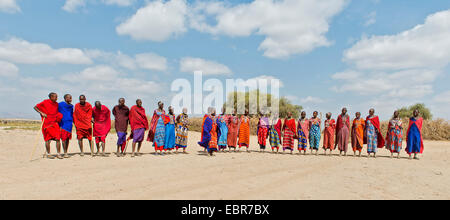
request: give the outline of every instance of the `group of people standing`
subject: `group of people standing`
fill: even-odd
[[[86,95],[79,95],[79,102],[74,107],[72,104],[72,95],[66,94],[63,102],[57,103],[58,95],[55,93],[50,93],[49,98],[38,104],[33,108],[42,116],[42,132],[44,137],[46,149],[46,157],[51,159],[50,152],[50,145],[51,141],[56,141],[57,155],[58,159],[68,158],[68,150],[72,134],[73,125],[75,125],[77,138],[80,149],[80,155],[84,156],[83,140],[88,140],[91,151],[91,156],[105,156],[105,148],[106,138],[111,130],[111,111],[99,101],[96,102],[94,107],[86,101]],[[136,100],[136,104],[130,108],[125,105],[125,98],[120,98],[117,105],[113,109],[112,113],[115,118],[115,128],[118,138],[116,155],[120,157],[125,155],[130,140],[133,140],[132,145],[132,157],[141,155],[140,151],[144,140],[146,131],[149,130],[147,140],[153,142],[156,152],[162,153],[182,148],[184,153],[186,152],[189,121],[186,108],[181,115],[175,118],[173,108],[169,107],[168,115],[164,110],[164,104],[160,101],[158,109],[154,111],[153,117],[149,126],[145,110],[142,105],[142,100]],[[131,126],[131,134],[128,136],[128,126]],[[93,137],[97,146],[97,150],[95,153]],[[61,143],[65,154],[61,154]]]
[[[379,148],[387,148],[391,153],[392,158],[396,152],[399,158],[403,140],[403,125],[397,110],[390,121],[386,138],[382,136],[379,117],[375,115],[375,110],[371,108],[366,119],[361,118],[361,113],[357,112],[352,123],[345,107],[336,119],[332,119],[332,113],[327,113],[322,133],[322,120],[316,110],[311,118],[307,119],[306,112],[302,112],[299,120],[293,119],[291,111],[283,121],[276,115],[265,115],[260,112],[257,127],[258,144],[261,152],[265,151],[268,139],[273,153],[278,153],[281,146],[284,152],[289,151],[293,154],[297,140],[299,153],[306,154],[308,143],[312,154],[318,155],[323,132],[323,148],[330,156],[337,147],[341,154],[347,155],[350,140],[355,157],[358,152],[360,157],[365,143],[368,155],[375,157]],[[57,103],[58,96],[56,93],[50,93],[49,98],[38,104],[33,108],[42,116],[42,130],[46,147],[46,157],[50,157],[50,141],[56,141],[58,159],[68,158],[68,150],[72,134],[73,125],[75,125],[77,138],[81,154],[84,157],[83,140],[88,139],[91,150],[91,156],[105,155],[105,146],[106,138],[111,129],[111,111],[98,100],[93,108],[84,95],[79,96],[79,103],[72,105],[72,96],[68,94],[64,96],[64,102]],[[156,153],[162,154],[182,149],[185,154],[188,143],[189,117],[185,108],[180,115],[175,116],[173,107],[168,107],[168,114],[164,109],[164,103],[159,102],[158,107],[154,112],[149,124],[145,110],[140,99],[136,100],[136,104],[129,109],[125,104],[125,99],[121,98],[113,109],[112,113],[115,118],[115,128],[118,138],[116,156],[124,156],[128,146],[128,142],[132,139],[132,157],[139,156],[146,131],[148,131],[147,141],[152,142]],[[216,115],[216,109],[211,107],[203,118],[201,135],[201,139],[198,143],[211,157],[215,152],[229,150],[239,151],[243,146],[249,153],[251,120],[248,109],[243,115],[238,116],[235,109],[231,115],[225,114],[225,108],[220,115]],[[406,151],[411,158],[418,159],[417,155],[423,153],[423,145],[422,130],[423,118],[419,117],[420,112],[416,109],[410,119],[406,135],[407,143]],[[61,156],[61,142],[65,154]],[[128,136],[128,124],[131,128],[131,134]],[[94,137],[97,149],[94,154]]]
[[[292,118],[292,113],[288,113],[287,117],[283,121],[276,117],[268,118],[271,116],[260,114],[258,126],[258,141],[262,152],[266,147],[266,139],[268,138],[273,151],[279,152],[280,145],[283,147],[283,153],[287,150],[294,153],[295,141],[297,139],[299,152],[306,154],[308,146],[308,140],[311,153],[318,155],[322,133],[323,135],[323,148],[325,151],[325,155],[331,155],[333,150],[338,149],[341,155],[347,155],[350,140],[355,157],[358,152],[360,157],[365,143],[367,146],[368,157],[375,157],[379,148],[387,148],[391,153],[392,158],[396,152],[398,159],[402,150],[403,134],[403,126],[402,121],[399,116],[399,112],[395,111],[393,116],[389,123],[388,131],[385,139],[382,134],[379,117],[375,115],[375,110],[370,108],[369,115],[365,120],[361,117],[361,113],[357,112],[352,124],[350,124],[350,117],[347,113],[347,109],[343,108],[341,113],[336,120],[332,118],[332,113],[327,113],[323,131],[323,133],[321,127],[322,123],[317,111],[314,112],[312,118],[306,119],[306,112],[302,112],[300,118],[296,124],[296,119]],[[412,155],[414,155],[414,159],[418,159],[418,154],[423,153],[424,146],[423,145],[422,130],[423,118],[419,117],[420,112],[415,110],[410,120],[406,135],[407,143],[406,151],[412,160]]]

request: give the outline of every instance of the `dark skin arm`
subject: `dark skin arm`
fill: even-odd
[[[46,118],[48,116],[46,114],[39,110],[37,106],[36,107],[35,105],[34,110],[40,114],[43,118]]]

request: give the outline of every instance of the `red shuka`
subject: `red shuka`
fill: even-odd
[[[380,117],[376,116],[372,118],[371,119],[369,115],[366,119],[366,123],[367,125],[367,121],[371,121],[371,122],[375,127],[378,131],[378,138],[377,136],[378,142],[378,148],[383,148],[385,145],[385,141],[381,133],[381,130],[379,118]],[[367,144],[367,140],[365,138],[364,143],[365,144]]]
[[[93,108],[94,128],[94,132],[93,130],[94,137],[106,137],[109,132],[110,132],[111,128],[111,113],[109,109],[105,106],[103,105],[100,110],[95,107]]]
[[[74,122],[77,129],[85,129],[83,130],[91,129],[92,115],[92,106],[87,101],[83,107],[80,103],[76,104],[74,111],[73,118],[74,116]]]
[[[42,130],[45,142],[46,141],[53,140],[59,140],[60,138],[60,128],[58,123],[62,120],[62,115],[58,110],[58,103],[54,102],[49,99],[47,99],[40,103],[35,106],[42,112],[48,116],[46,118],[42,118],[43,122],[43,125]]]
[[[145,128],[145,130],[149,130],[148,121],[145,110],[143,107],[139,107],[135,105],[131,108],[129,118],[132,131],[142,128]]]

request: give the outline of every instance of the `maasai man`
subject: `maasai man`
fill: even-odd
[[[95,107],[93,109],[93,114],[94,126],[93,135],[94,135],[97,147],[97,151],[96,155],[98,155],[100,151],[100,147],[102,149],[101,156],[106,156],[105,153],[105,148],[106,138],[109,133],[111,129],[111,112],[106,106],[102,105],[100,101],[96,101],[95,103]]]
[[[61,155],[61,143],[60,141],[61,137],[59,123],[63,117],[61,113],[58,112],[58,102],[57,104],[58,95],[55,93],[50,93],[47,99],[38,104],[33,108],[40,114],[43,121],[42,130],[43,136],[45,141],[46,153],[46,157],[50,159],[50,141],[56,141],[57,155],[57,159],[62,159]]]
[[[389,122],[388,129],[386,137],[386,147],[391,153],[391,158],[395,157],[394,156],[394,153],[397,153],[397,158],[400,158],[400,154],[402,147],[403,134],[403,130],[402,121],[399,116],[399,112],[395,111],[393,116],[391,120]]]
[[[330,150],[330,156],[335,147],[335,135],[336,125],[335,120],[330,117],[332,117],[332,113],[327,113],[326,116],[327,119],[325,120],[324,125],[324,138],[323,147],[325,151],[325,154],[323,155],[327,155],[327,150]]]
[[[129,117],[132,134],[133,141],[132,148],[132,157],[134,157],[135,156],[136,144],[138,144],[138,148],[137,151],[140,156],[140,151],[145,134],[145,131],[149,129],[148,121],[145,110],[142,106],[142,102],[141,98],[136,100],[136,105],[131,108]]]
[[[130,112],[129,108],[125,105],[125,99],[121,97],[118,101],[118,105],[114,107],[112,112],[115,118],[115,129],[118,137],[117,146],[117,150],[116,155],[119,157],[124,154],[125,149],[127,142],[127,135],[129,120],[129,116]]]
[[[150,123],[150,128],[147,140],[150,142],[153,142],[154,148],[155,146],[155,150],[156,154],[159,150],[161,155],[163,154],[165,138],[165,126],[166,114],[164,108],[164,103],[160,101],[159,103],[158,101],[158,107],[159,108],[154,111],[152,119]]]
[[[311,153],[312,154],[314,149],[316,151],[315,154],[318,155],[319,145],[320,147],[321,133],[321,120],[322,119],[318,118],[318,113],[316,110],[313,114],[313,116],[310,120],[309,129],[310,133],[309,134],[309,138]]]
[[[424,146],[423,142],[422,133],[423,118],[419,116],[420,112],[416,109],[413,113],[413,117],[410,118],[409,125],[407,133],[407,144],[406,151],[409,155],[409,158],[412,159],[412,154],[414,154],[414,159],[419,159],[417,155],[422,154],[424,150]]]
[[[188,138],[189,124],[188,110],[187,108],[183,108],[182,113],[178,116],[176,120],[177,124],[176,137],[176,147],[177,153],[179,148],[183,148],[183,153],[187,154],[186,150],[188,142]]]
[[[238,132],[240,125],[240,121],[238,117],[237,116],[237,111],[235,110],[233,110],[233,114],[228,116],[227,123],[228,131],[227,144],[230,152],[232,148],[236,151],[238,136]]]
[[[282,123],[281,119],[278,118],[278,115],[274,116],[271,120],[271,126],[269,138],[270,144],[271,144],[272,152],[275,153],[275,149],[277,154],[279,151],[279,146],[282,145],[282,137],[281,139],[282,131]]]
[[[88,139],[90,146],[91,152],[91,156],[94,156],[94,150],[92,138],[92,107],[90,103],[86,102],[86,98],[83,94],[79,98],[79,103],[75,105],[74,114],[74,122],[76,129],[77,133],[77,137],[81,153],[80,156],[84,156],[83,145],[83,141],[84,139]]]
[[[217,142],[217,135],[216,131],[217,125],[215,122],[214,118],[216,113],[214,108],[210,107],[209,109],[208,107],[208,114],[205,115],[202,127],[202,132],[201,141],[197,143],[202,147],[208,152],[211,157],[215,151],[216,153],[218,149]]]
[[[370,157],[372,153],[374,157],[375,158],[376,158],[377,148],[383,148],[385,144],[384,143],[384,139],[381,133],[379,117],[375,115],[375,110],[370,108],[369,113],[369,117],[368,115],[366,119],[365,136],[365,143],[367,143],[367,147],[368,157]]]
[[[339,156],[341,156],[343,152],[345,157],[347,155],[348,147],[350,132],[350,118],[348,114],[347,113],[347,108],[343,108],[341,113],[338,117],[336,127],[336,141],[335,146],[338,146],[338,148],[340,152]]]
[[[363,148],[364,140],[365,120],[361,118],[361,113],[359,112],[357,112],[355,116],[357,117],[353,120],[351,137],[352,141],[352,147],[354,152],[354,156],[356,156],[356,152],[359,151],[359,157],[361,157],[362,150]]]
[[[307,142],[309,135],[309,121],[306,117],[306,113],[304,110],[301,114],[301,116],[298,122],[298,148],[299,152],[303,151],[303,154],[306,155],[306,152],[308,141]]]
[[[222,110],[222,114],[217,117],[217,119],[216,123],[218,127],[217,131],[218,135],[218,143],[219,151],[225,152],[224,151],[226,150],[228,143],[228,134],[227,117],[225,114],[226,110],[224,107]]]
[[[68,158],[68,150],[70,142],[72,138],[73,118],[73,114],[74,106],[70,103],[72,103],[72,97],[69,93],[64,96],[64,102],[59,103],[58,108],[59,111],[62,115],[62,119],[59,125],[61,129],[61,138],[62,144],[64,151],[64,158]]]
[[[250,123],[249,112],[246,108],[245,113],[245,114],[241,116],[240,120],[239,135],[239,151],[241,147],[246,147],[247,152],[251,153],[250,152],[249,150],[250,144]]]
[[[165,130],[165,141],[164,148],[165,150],[170,152],[175,149],[176,142],[175,127],[175,119],[174,108],[171,106],[170,105],[168,109],[169,113],[168,116],[167,114],[168,120],[166,121]]]
[[[282,130],[284,134],[283,139],[283,152],[287,151],[285,150],[290,150],[291,152],[291,154],[293,154],[294,148],[294,141],[297,135],[295,134],[297,133],[296,128],[296,121],[293,117],[292,119],[292,113],[290,112],[289,111],[286,119],[285,119]]]
[[[266,148],[266,145],[268,136],[268,132],[270,127],[269,118],[262,113],[260,113],[260,118],[259,118],[257,134],[258,138],[258,142],[260,147],[260,152],[264,152]]]

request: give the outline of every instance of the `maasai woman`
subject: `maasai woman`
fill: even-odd
[[[217,126],[214,120],[215,113],[214,109],[210,107],[208,110],[208,114],[205,115],[204,118],[202,126],[202,132],[201,141],[197,143],[202,147],[212,156],[214,151],[217,151],[217,137],[216,128]]]
[[[324,125],[324,138],[323,147],[325,151],[325,155],[327,155],[327,150],[330,150],[330,156],[335,147],[335,133],[336,127],[335,120],[331,118],[332,114],[333,113],[327,113],[326,116],[327,119],[325,120]]]
[[[285,150],[290,150],[291,152],[291,154],[293,154],[294,148],[294,144],[297,131],[296,130],[296,126],[295,119],[292,118],[292,113],[288,111],[288,115],[284,122],[282,132],[283,130],[283,152],[285,152]]]
[[[266,148],[267,139],[268,135],[269,127],[269,118],[261,113],[260,114],[260,118],[258,124],[258,129],[257,133],[258,137],[258,141],[260,148],[260,152],[264,152]]]
[[[361,157],[361,153],[363,148],[364,140],[365,120],[361,118],[361,114],[362,113],[358,112],[356,113],[356,117],[353,121],[351,137],[352,141],[352,147],[354,152],[354,156],[356,156],[356,151],[359,151],[359,157]]]
[[[298,148],[299,152],[303,151],[303,154],[306,155],[306,151],[308,142],[309,130],[309,121],[306,117],[306,112],[303,111],[301,114],[301,117],[298,122]]]
[[[188,140],[188,134],[189,118],[187,113],[188,109],[186,108],[184,108],[182,113],[178,116],[176,120],[177,124],[176,137],[176,149],[178,153],[178,149],[181,148],[183,149],[183,153],[186,153],[186,151]]]
[[[375,115],[375,110],[370,108],[369,115],[366,119],[365,136],[365,142],[367,143],[367,147],[368,157],[370,157],[372,153],[376,159],[377,148],[381,148],[384,147],[384,138],[383,138],[381,133],[379,117]]]
[[[247,110],[245,110],[245,115],[242,115],[240,120],[239,135],[239,148],[244,147],[246,147],[248,153],[249,152],[250,140],[250,124],[249,111]]]
[[[225,114],[225,107],[222,111],[222,114],[217,117],[217,121],[216,122],[218,127],[217,131],[218,137],[218,143],[219,151],[221,150],[223,153],[227,147],[228,142],[227,140],[228,136],[227,117]]]
[[[276,148],[276,152],[277,154],[279,150],[279,146],[282,144],[281,137],[282,121],[276,116],[277,117],[273,117],[271,121],[271,125],[269,139],[271,145],[272,151],[273,153]]]
[[[402,122],[402,121],[399,116],[399,112],[395,110],[393,117],[389,122],[389,125],[386,137],[386,147],[391,153],[391,158],[393,158],[395,152],[396,154],[397,152],[397,158],[400,158],[400,152],[402,148],[403,131]]]
[[[423,140],[422,136],[422,132],[423,118],[419,117],[419,110],[415,110],[413,113],[413,117],[410,118],[409,127],[407,133],[407,144],[406,151],[409,155],[409,158],[412,159],[412,154],[414,154],[414,159],[420,159],[416,156],[419,154],[422,154],[424,150]]]
[[[159,150],[161,155],[162,154],[164,149],[165,135],[165,116],[164,105],[165,104],[160,101],[158,104],[159,108],[154,111],[152,119],[150,124],[150,128],[147,140],[150,142],[153,142],[154,148],[155,146],[155,150],[156,154]]]
[[[165,126],[165,136],[164,149],[170,152],[171,151],[175,149],[176,139],[175,130],[175,119],[174,108],[171,106],[168,108],[169,114],[167,115],[168,119]]]
[[[342,110],[342,114],[338,116],[336,127],[336,141],[335,145],[337,145],[340,152],[339,156],[341,156],[343,152],[345,156],[347,155],[348,147],[350,132],[350,118],[348,114],[347,115],[347,110],[348,109],[344,108]]]
[[[322,119],[318,118],[318,113],[316,110],[313,114],[313,116],[310,120],[309,129],[309,137],[311,153],[312,154],[314,149],[316,151],[316,155],[318,155],[319,145],[320,147],[321,133],[321,120]]]
[[[233,110],[233,114],[228,116],[227,120],[228,134],[227,140],[227,144],[229,148],[229,150],[230,152],[233,147],[234,151],[236,151],[236,150],[238,135],[239,123],[239,119],[236,114],[236,110]]]

